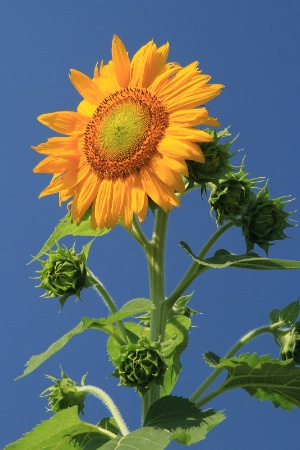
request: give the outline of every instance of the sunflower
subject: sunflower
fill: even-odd
[[[223,86],[219,84],[207,84],[211,76],[199,73],[197,61],[183,67],[176,63],[167,63],[169,43],[158,48],[152,40],[140,48],[130,61],[124,43],[115,35],[112,41],[112,61],[95,66],[93,79],[76,70],[70,70],[70,80],[83,98],[76,111],[62,111],[44,114],[37,118],[41,123],[64,136],[50,138],[33,149],[48,156],[34,168],[34,172],[51,173],[53,177],[48,187],[41,192],[40,197],[55,193],[59,193],[59,203],[71,199],[71,218],[77,223],[91,206],[91,228],[113,228],[120,218],[127,227],[131,227],[134,213],[142,223],[147,213],[149,197],[166,212],[181,203],[176,193],[185,193],[182,175],[188,175],[186,159],[204,163],[204,156],[196,142],[212,142],[212,136],[194,126],[200,125],[219,126],[218,121],[209,116],[204,104],[219,94]]]

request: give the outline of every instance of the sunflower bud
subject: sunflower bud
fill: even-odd
[[[47,374],[46,377],[52,380],[55,384],[42,392],[41,397],[48,397],[49,411],[58,412],[64,409],[77,405],[78,407],[78,412],[83,414],[84,408],[84,402],[87,392],[81,391],[79,388],[78,384],[68,377],[62,370],[61,373],[61,379],[57,379]],[[81,381],[81,386],[84,386],[85,374]]]
[[[134,388],[143,395],[153,383],[158,384],[162,384],[166,366],[161,351],[161,345],[158,343],[151,343],[146,337],[142,337],[136,344],[130,343],[130,344],[119,347],[119,356],[114,362],[116,369],[112,374],[120,379],[120,384],[130,387],[136,387]]]
[[[293,213],[283,211],[283,207],[292,200],[283,200],[285,197],[274,199],[269,199],[269,193],[266,186],[255,196],[255,201],[249,207],[242,217],[242,228],[246,241],[247,251],[251,251],[254,247],[254,243],[258,245],[267,253],[271,244],[270,242],[276,240],[281,240],[287,238],[283,230],[292,225],[287,222],[287,217]]]
[[[240,225],[240,220],[239,218],[253,202],[255,195],[250,189],[260,180],[258,179],[247,179],[247,175],[244,171],[243,164],[238,172],[229,174],[224,178],[219,180],[218,184],[209,183],[208,185],[211,189],[209,200],[211,208],[211,212],[214,211],[216,215],[216,222],[222,224],[226,220],[231,220],[237,224],[235,225]]]
[[[235,155],[228,152],[234,140],[227,142],[224,144],[220,144],[219,140],[223,137],[231,136],[227,128],[219,132],[207,129],[205,131],[213,137],[213,141],[199,144],[203,153],[205,158],[205,162],[201,163],[193,161],[187,161],[189,172],[189,180],[191,184],[196,183],[201,185],[203,190],[205,190],[205,183],[210,182],[217,184],[219,179],[232,171],[233,167],[229,161],[229,159]]]
[[[290,331],[286,333],[276,334],[275,339],[277,343],[281,348],[280,355],[282,360],[284,361],[288,359],[293,359],[296,364],[300,364],[300,322],[296,322],[294,327]]]
[[[57,247],[55,251],[50,250],[47,260],[38,259],[43,267],[43,269],[36,272],[40,275],[37,278],[41,280],[41,284],[36,287],[46,289],[46,292],[41,297],[50,298],[59,297],[59,300],[62,307],[69,296],[76,295],[77,299],[80,298],[79,294],[84,287],[90,286],[87,275],[87,271],[86,262],[90,245],[83,247],[82,253],[76,254],[74,246],[70,249],[61,247],[57,244]]]

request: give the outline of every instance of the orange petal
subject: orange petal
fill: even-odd
[[[74,153],[77,154],[78,136],[69,136],[67,137],[53,137],[48,139],[47,142],[39,144],[38,146],[32,146],[32,149],[39,153],[43,154],[54,155],[61,154],[65,155]]]
[[[158,179],[152,170],[147,167],[143,167],[140,171],[140,175],[142,184],[149,197],[162,208],[165,212],[173,208],[174,205],[178,206],[180,202],[178,198],[174,193],[174,192]]]
[[[81,72],[71,68],[69,77],[71,81],[74,86],[82,96],[85,99],[91,103],[97,106],[104,100],[104,96],[95,82],[86,75]]]
[[[184,184],[180,174],[171,170],[166,164],[162,157],[158,154],[158,155],[154,156],[148,164],[149,168],[153,171],[162,182],[171,188],[175,191],[175,190],[184,194],[185,190]]]
[[[213,141],[213,137],[209,135],[209,134],[202,130],[194,128],[188,128],[176,126],[171,126],[167,128],[165,135],[166,138],[171,138],[175,139],[186,140],[194,142],[209,142]]]
[[[68,111],[62,111],[40,115],[38,119],[41,123],[59,133],[72,135],[77,134],[83,134],[89,120],[89,118],[80,114],[76,112]]]
[[[116,78],[121,88],[123,88],[128,86],[130,79],[130,60],[127,53],[125,46],[121,40],[118,36],[114,35],[112,42],[112,54],[113,66]]]
[[[33,170],[34,173],[62,173],[73,169],[76,164],[79,158],[67,156],[64,158],[60,156],[61,157],[53,156],[49,156],[43,160],[38,164],[37,164]]]
[[[92,172],[88,176],[77,185],[74,194],[74,199],[72,205],[72,217],[75,222],[79,221],[85,213],[96,197],[99,185],[99,180],[97,176]]]
[[[166,138],[162,140],[158,147],[158,151],[162,154],[172,158],[178,158],[188,160],[192,160],[204,163],[204,157],[202,152],[198,145],[192,142],[175,139],[170,138]]]

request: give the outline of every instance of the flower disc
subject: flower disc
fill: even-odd
[[[110,178],[125,177],[132,173],[137,171],[146,164],[157,150],[157,146],[164,136],[168,123],[168,114],[166,110],[156,97],[146,90],[126,88],[109,96],[99,105],[87,126],[84,135],[84,152],[89,163],[95,173],[101,178]]]

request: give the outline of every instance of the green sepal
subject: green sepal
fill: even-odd
[[[281,310],[275,309],[272,310],[269,315],[271,324],[275,324],[280,323],[281,325],[279,326],[294,326],[300,311],[300,305],[299,303],[300,299],[296,300],[297,301],[292,302]]]
[[[180,245],[193,259],[196,262],[205,269],[212,268],[220,269],[228,267],[257,270],[275,270],[300,269],[300,261],[286,260],[265,257],[261,257],[255,253],[251,252],[241,255],[237,255],[228,251],[229,250],[222,249],[218,250],[213,257],[205,259],[198,258],[192,251],[188,245],[181,240]]]
[[[219,394],[228,390],[236,388],[243,388],[251,396],[255,397],[261,401],[266,400],[271,401],[276,408],[280,407],[285,410],[291,410],[293,407],[300,408],[300,368],[297,368],[292,360],[281,361],[271,358],[270,355],[258,356],[256,353],[252,354],[247,353],[236,357],[221,360],[217,367],[228,370],[228,376],[218,390]]]
[[[101,236],[106,234],[111,230],[106,228],[100,229],[98,228],[94,230],[90,227],[91,209],[90,207],[89,210],[85,213],[83,217],[77,225],[71,218],[70,212],[67,213],[65,217],[61,220],[36,256],[33,257],[29,264],[35,261],[50,250],[60,239],[68,235],[79,236],[92,236],[96,237]]]

